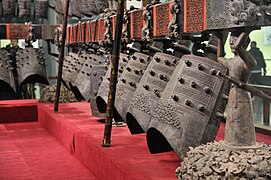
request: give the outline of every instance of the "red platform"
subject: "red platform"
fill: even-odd
[[[6,100],[4,101],[0,101],[0,123],[5,123],[24,122],[31,122],[36,121],[38,120],[37,107],[37,101],[35,100]]]
[[[135,135],[131,135],[127,127],[113,127],[112,138],[112,147],[108,148],[101,148],[104,126],[104,124],[97,122],[98,118],[91,116],[90,105],[85,102],[64,104],[60,104],[59,112],[54,113],[52,104],[33,103],[37,106],[39,124],[19,123],[13,123],[4,125],[9,133],[16,132],[16,138],[23,134],[18,132],[20,128],[27,129],[29,137],[27,136],[28,143],[30,143],[29,138],[32,131],[36,132],[36,128],[43,130],[45,129],[60,142],[64,145],[65,149],[84,165],[90,172],[88,173],[78,167],[78,171],[85,172],[85,177],[92,180],[94,176],[98,179],[176,179],[175,170],[179,165],[180,160],[174,152],[170,152],[159,154],[150,154],[147,147],[145,134]],[[271,137],[257,133],[257,141],[263,142],[271,144]],[[223,139],[224,129],[224,124],[222,124],[216,139],[217,140]],[[18,104],[13,101],[0,104],[4,104],[13,108]],[[50,161],[46,156],[41,153],[33,153],[43,158],[45,162]],[[27,108],[23,111],[26,114],[33,114],[37,113]],[[19,141],[24,148],[30,148],[26,152],[31,152],[32,145],[28,146]],[[10,113],[10,119],[17,117],[16,113]],[[55,151],[53,145],[46,148]],[[51,164],[52,169],[61,167]],[[34,102],[25,100],[26,105]],[[34,133],[32,138],[36,137],[39,133]],[[27,175],[27,168],[22,168]],[[3,108],[0,108],[0,114],[3,113]],[[24,167],[24,161],[20,164]],[[0,155],[0,165],[2,157]],[[19,166],[14,166],[14,168],[19,168]],[[31,158],[35,160],[35,157],[28,157]],[[1,134],[1,125],[0,127],[0,136]],[[36,144],[39,140],[36,138]],[[32,168],[38,171],[38,168]],[[14,139],[13,135],[10,140]],[[40,149],[36,148],[35,151]],[[38,167],[42,167],[40,164]],[[0,173],[0,179],[2,177]],[[50,174],[45,179],[48,178]]]

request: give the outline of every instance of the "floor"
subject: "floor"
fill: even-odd
[[[85,168],[74,156],[70,155],[63,145],[61,144],[36,122],[30,123],[22,123],[0,124],[0,178],[2,180],[9,180],[33,179],[37,180],[60,179],[84,180],[91,179],[97,179],[94,175]]]

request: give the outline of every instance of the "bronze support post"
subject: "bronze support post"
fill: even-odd
[[[67,20],[69,5],[69,0],[66,0],[65,5],[63,20],[62,31],[62,40],[60,48],[60,53],[58,59],[58,65],[59,63],[58,71],[57,86],[55,98],[54,107],[54,111],[57,112],[58,112],[59,100],[60,94],[61,82],[62,76],[63,64],[64,56],[65,46],[66,36],[67,24]]]
[[[110,83],[108,99],[105,124],[104,135],[102,145],[104,147],[110,147],[111,145],[112,122],[113,116],[114,105],[116,92],[117,79],[118,73],[119,59],[121,47],[121,40],[122,30],[124,11],[124,0],[118,0],[118,6],[117,13],[116,26],[115,39],[113,44],[113,48],[111,64],[111,68]]]

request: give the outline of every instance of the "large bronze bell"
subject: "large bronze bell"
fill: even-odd
[[[31,14],[31,0],[18,0],[19,12],[19,17],[28,16],[32,15]]]
[[[118,113],[115,117],[114,116],[115,121],[126,121],[126,115],[128,107],[131,101],[131,97],[133,97],[133,95],[143,75],[151,60],[151,57],[148,55],[136,52],[131,58],[131,59],[124,70],[117,85],[116,94],[115,104],[115,108]]]
[[[195,147],[205,142],[213,141],[218,131],[220,123],[218,116],[221,112],[224,112],[226,106],[222,105],[225,83],[225,79],[217,76],[218,70],[223,74],[227,74],[227,69],[220,64],[207,58],[190,55],[184,55],[172,75],[152,115],[150,124],[147,133],[147,141],[149,149],[151,153],[158,153],[173,150],[181,157],[188,151],[190,146]]]
[[[97,94],[96,101],[97,107],[100,113],[105,113],[106,111],[108,97],[108,93],[109,89],[110,81],[111,65],[110,65],[106,73],[100,86]],[[129,55],[122,53],[121,52],[119,61],[118,78],[119,81],[119,78],[123,72],[124,69],[130,60],[131,59],[130,55]]]
[[[25,47],[27,48],[18,50],[17,55],[17,62],[18,78],[18,82],[21,87],[22,84],[33,83],[37,83],[48,84],[47,74],[44,56],[43,57],[43,53],[40,49],[36,49],[31,47]]]
[[[89,54],[88,56],[84,56],[82,55],[84,59],[85,59],[84,64],[80,69],[79,73],[77,76],[75,83],[75,85],[78,89],[86,101],[89,101],[91,96],[91,88],[97,93],[98,90],[99,84],[97,84],[100,80],[101,82],[100,78],[104,76],[106,72],[107,68],[107,65],[103,64],[103,58],[102,56],[98,56],[94,54]],[[98,87],[94,87],[95,85],[98,86]],[[93,92],[92,95],[94,95],[93,93],[95,92]]]
[[[64,12],[65,0],[55,0],[55,11],[60,14],[63,14]]]
[[[156,53],[153,58],[146,70],[139,83],[136,90],[133,95],[126,115],[126,121],[130,131],[133,134],[142,133],[147,131],[148,129],[152,114],[166,86],[169,81],[174,70],[181,59],[174,56],[162,53]]]
[[[47,19],[47,15],[49,4],[48,0],[35,0],[35,17],[38,18],[43,18]]]
[[[109,8],[108,0],[95,0],[95,5],[97,9],[97,12],[100,13],[104,12],[105,9]]]
[[[69,11],[69,15],[72,16],[80,17],[80,18],[84,16],[81,12],[82,4],[77,0],[71,0],[70,5]]]
[[[8,53],[4,49],[0,49],[0,89],[1,91],[5,91],[14,92],[15,90],[15,86],[14,79],[10,63],[9,62]]]
[[[15,14],[16,4],[16,0],[2,0],[2,6],[3,14],[4,16],[9,15],[10,15],[14,16]]]

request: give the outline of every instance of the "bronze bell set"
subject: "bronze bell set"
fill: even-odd
[[[113,114],[115,122],[126,122],[132,134],[146,133],[148,146],[151,153],[159,153],[174,150],[180,157],[184,157],[190,146],[195,147],[214,140],[219,128],[220,120],[227,106],[228,96],[231,85],[226,78],[228,71],[226,67],[217,62],[219,41],[224,46],[226,37],[232,29],[249,26],[265,26],[271,24],[271,19],[267,9],[271,6],[270,1],[264,1],[259,4],[253,1],[244,4],[240,1],[220,1],[212,0],[210,1],[173,1],[166,3],[155,1],[141,9],[130,9],[125,12],[122,36],[122,49],[119,60],[115,102]],[[111,63],[108,59],[107,53],[96,54],[92,51],[84,51],[88,55],[80,56],[80,52],[72,57],[68,53],[64,70],[64,76],[70,73],[77,73],[74,85],[86,100],[92,99],[91,104],[95,108],[94,99],[96,99],[97,110],[101,113],[105,113],[106,111],[110,81]],[[93,43],[110,52],[114,39],[116,19],[116,15],[108,13],[100,18],[67,26],[67,37],[66,44],[74,46],[79,43],[88,45]],[[93,59],[94,54],[104,60],[101,65],[97,65]],[[93,81],[90,75],[98,73],[98,77]],[[103,66],[99,74],[94,67]],[[256,14],[250,13],[256,8],[260,13]],[[66,79],[66,85],[76,76],[72,75],[70,80]],[[239,7],[243,10],[233,9],[228,7]],[[223,34],[222,39],[219,34]]]
[[[5,16],[10,16],[14,17],[17,14],[19,18],[26,17],[30,17],[31,15],[31,10],[32,4],[31,6],[32,0],[2,0],[3,14]],[[49,5],[49,1],[47,0],[35,0],[34,3],[34,12],[35,18],[47,18],[47,16]],[[16,12],[16,5],[18,5],[18,12]]]

